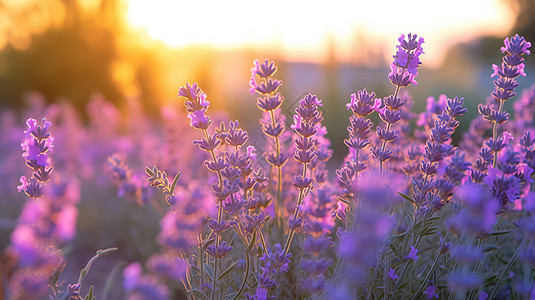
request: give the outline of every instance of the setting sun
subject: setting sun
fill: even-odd
[[[328,5],[321,1],[270,1],[268,7],[259,2],[242,0],[223,2],[212,0],[184,1],[157,0],[149,2],[138,0],[129,0],[128,19],[132,26],[146,31],[149,36],[170,46],[179,47],[197,44],[223,48],[247,47],[279,51],[291,60],[303,60],[322,61],[328,56],[329,42],[335,44],[336,58],[350,63],[363,40],[372,46],[389,44],[396,39],[400,33],[413,32],[426,38],[426,47],[429,51],[425,59],[427,66],[437,66],[445,53],[444,49],[456,43],[470,40],[479,35],[491,35],[500,36],[511,30],[513,13],[499,1],[488,1],[484,0],[468,1],[457,0],[444,2],[426,1],[392,1],[388,0],[370,1],[330,1]]]

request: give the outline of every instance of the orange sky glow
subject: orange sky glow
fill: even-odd
[[[427,67],[437,67],[444,57],[447,48],[459,42],[465,42],[482,35],[505,36],[511,29],[515,14],[499,0],[450,0],[446,1],[412,0],[399,1],[393,0],[360,0],[348,1],[336,0],[328,1],[300,0],[274,0],[267,2],[244,0],[219,1],[215,0],[151,0],[129,0],[127,16],[129,23],[135,28],[145,31],[151,38],[159,40],[172,47],[181,47],[191,45],[204,45],[227,49],[244,48],[277,52],[290,60],[321,62],[326,60],[333,45],[336,58],[342,62],[353,62],[360,49],[375,49],[390,59],[399,34],[413,32],[425,38],[424,50],[427,54],[421,59]]]

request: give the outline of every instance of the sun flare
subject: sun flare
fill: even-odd
[[[336,56],[343,61],[351,61],[363,40],[373,45],[391,43],[402,33],[414,32],[426,38],[426,47],[429,53],[425,59],[428,66],[438,64],[445,53],[444,49],[458,42],[470,40],[479,35],[489,34],[502,36],[507,33],[512,25],[513,13],[499,1],[476,0],[472,1],[454,0],[443,2],[416,0],[402,1],[387,0],[369,1],[362,0],[352,1],[333,0],[326,6],[323,1],[288,1],[278,0],[270,1],[268,6],[256,1],[236,0],[223,2],[214,0],[186,1],[158,0],[149,1],[137,0],[129,0],[128,19],[133,27],[146,30],[147,34],[154,39],[159,40],[172,47],[180,47],[197,44],[223,48],[242,47],[251,47],[281,51],[289,59],[323,61],[329,53],[329,42],[335,45]]]

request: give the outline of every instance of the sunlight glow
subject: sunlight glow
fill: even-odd
[[[497,0],[454,0],[444,1],[410,0],[403,1],[389,0],[357,0],[353,1],[333,0],[328,2],[295,0],[291,1],[275,0],[268,2],[261,2],[249,0],[232,0],[228,1],[208,0],[189,1],[177,0],[129,0],[128,21],[136,28],[143,29],[153,38],[161,41],[170,46],[177,47],[192,45],[207,45],[223,48],[246,47],[279,51],[289,59],[295,60],[324,61],[329,56],[329,47],[334,48],[337,59],[348,62],[354,61],[353,57],[357,55],[363,43],[369,48],[393,48],[400,34],[413,32],[425,38],[426,57],[422,59],[430,66],[437,66],[443,58],[446,48],[461,41],[469,41],[477,36],[486,35],[504,36],[510,30],[514,16],[511,10]],[[390,53],[382,54],[391,58]]]

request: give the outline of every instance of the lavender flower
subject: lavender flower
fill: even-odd
[[[348,165],[337,172],[339,179],[345,186],[348,193],[354,194],[356,188],[354,178],[358,178],[360,172],[366,169],[366,165],[363,159],[364,155],[359,155],[360,151],[370,144],[369,138],[371,133],[372,121],[363,117],[370,115],[374,111],[378,109],[381,104],[381,99],[374,99],[375,93],[369,93],[365,90],[361,90],[356,93],[351,95],[351,102],[346,105],[347,109],[352,109],[354,115],[350,119],[350,125],[347,129],[349,133],[349,139],[344,140],[344,144],[350,149],[349,154],[346,158]]]
[[[260,267],[261,271],[259,282],[259,287],[264,289],[269,290],[276,288],[278,284],[276,280],[282,275],[288,272],[289,268],[291,253],[285,253],[279,243],[271,250],[270,250],[259,259],[261,263]]]
[[[464,99],[455,97],[454,99],[448,99],[445,108],[434,122],[434,127],[431,131],[430,138],[426,141],[425,152],[423,155],[425,159],[421,161],[420,168],[422,175],[413,180],[414,188],[414,198],[418,206],[425,204],[433,210],[439,210],[451,197],[454,187],[450,179],[446,178],[433,181],[433,177],[437,174],[437,169],[441,161],[455,153],[454,147],[450,144],[451,136],[460,123],[455,119],[461,116],[467,111],[462,106]],[[460,161],[458,168],[464,169],[467,166]],[[449,175],[454,176],[452,169]]]
[[[354,218],[353,229],[342,234],[338,248],[340,255],[344,259],[346,266],[345,285],[349,282],[355,282],[360,286],[364,283],[367,278],[369,268],[373,266],[378,258],[378,252],[382,247],[385,239],[393,226],[393,219],[389,217],[385,211],[387,207],[397,204],[397,200],[392,195],[389,189],[385,184],[384,178],[376,174],[367,174],[361,178],[361,197],[359,208],[355,213]]]
[[[165,286],[161,284],[152,276],[142,274],[142,266],[138,263],[132,263],[125,268],[123,272],[124,279],[123,280],[123,287],[127,294],[127,299],[163,299],[169,299],[169,291]]]
[[[403,33],[398,40],[399,44],[395,47],[399,48],[394,56],[394,61],[390,64],[391,71],[388,77],[394,86],[405,87],[412,83],[416,85],[418,83],[414,80],[418,73],[417,69],[421,63],[419,57],[419,56],[424,53],[421,45],[425,42],[422,37],[418,38],[416,34],[412,34],[408,33],[408,39],[405,39],[405,35]]]
[[[388,274],[388,278],[394,281],[399,277],[396,273],[395,275],[395,270],[391,268],[390,267]]]
[[[406,259],[410,259],[414,261],[417,261],[419,257],[417,254],[418,253],[418,249],[414,248],[411,244],[411,250],[410,250],[408,255],[404,258]]]
[[[399,108],[405,104],[402,98],[393,96],[389,96],[382,99],[383,106],[379,110],[379,117],[387,124],[386,128],[377,127],[376,133],[378,137],[382,142],[381,147],[373,146],[370,151],[373,157],[379,161],[380,166],[380,170],[382,173],[382,167],[385,162],[391,159],[394,155],[393,151],[386,148],[387,143],[389,143],[397,139],[398,135],[392,128],[393,125],[400,121],[402,117]]]
[[[33,170],[32,176],[28,179],[24,176],[20,177],[21,185],[17,188],[19,192],[24,191],[29,197],[37,199],[42,196],[42,189],[45,183],[49,180],[52,169],[50,166],[50,158],[48,155],[49,151],[52,151],[54,147],[54,139],[48,131],[48,130],[52,123],[43,118],[41,125],[38,125],[35,119],[29,118],[26,123],[28,128],[25,132],[25,138],[21,146],[23,152],[22,156],[26,161],[26,165]]]
[[[435,298],[439,298],[439,295],[435,293],[436,289],[436,287],[431,285],[422,293],[426,296],[426,298],[430,299]]]
[[[186,107],[186,110],[188,113],[187,117],[190,119],[190,126],[199,130],[206,130],[212,123],[209,117],[205,115],[210,103],[206,99],[207,97],[205,93],[200,89],[196,83],[191,85],[187,82],[186,86],[180,88],[178,95],[178,97],[182,97],[185,98],[184,103]]]
[[[500,66],[492,65],[493,71],[491,77],[499,76],[494,82],[495,88],[492,95],[498,103],[497,109],[493,106],[480,104],[478,107],[479,112],[485,120],[493,123],[493,140],[496,140],[498,135],[497,128],[498,124],[505,123],[509,118],[509,114],[503,110],[504,102],[517,94],[513,91],[518,85],[516,78],[521,75],[526,76],[524,69],[524,54],[529,55],[531,44],[522,37],[515,35],[516,36],[504,40],[505,47],[501,48],[502,53],[506,53]],[[495,149],[494,156],[493,166],[496,166],[499,149]]]

